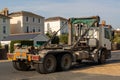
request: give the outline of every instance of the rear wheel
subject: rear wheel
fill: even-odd
[[[64,71],[69,70],[72,64],[72,59],[70,54],[66,54],[62,56],[60,66],[62,71],[63,70]]]
[[[36,64],[36,71],[43,74],[50,73],[54,72],[56,69],[56,60],[55,56],[51,55],[47,55],[44,60],[43,63]]]
[[[13,61],[13,67],[17,70],[26,71],[30,69],[30,65],[28,65],[24,62]]]
[[[20,65],[19,67],[19,62],[13,61],[13,67],[17,70],[21,70]]]

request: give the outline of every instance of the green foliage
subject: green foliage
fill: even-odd
[[[59,38],[60,37],[56,36],[51,40],[51,44],[59,44]],[[50,34],[48,31],[46,34],[49,38],[52,38],[53,34],[52,36],[53,33]]]
[[[50,33],[46,33],[46,34],[50,39],[51,37]]]
[[[115,43],[120,43],[120,35],[119,34],[115,34],[113,41]]]
[[[30,46],[33,46],[33,41],[27,40],[14,40],[16,41],[11,41],[10,46],[10,52],[12,53],[14,50],[14,44],[16,43],[20,43],[22,47],[22,45]]]
[[[60,37],[56,36],[51,40],[51,44],[59,44],[59,38]]]
[[[68,34],[63,34],[61,35],[60,36],[60,42],[64,44],[67,44],[68,42]]]

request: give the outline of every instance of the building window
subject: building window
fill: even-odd
[[[3,33],[6,34],[6,26],[3,26]]]
[[[40,32],[40,28],[39,27],[38,32]]]
[[[50,25],[51,24],[47,23],[47,27],[50,27]]]
[[[42,22],[40,21],[42,20],[38,19],[38,23]]]
[[[6,38],[6,36],[2,37],[5,38]]]
[[[50,25],[51,24],[47,23],[47,31],[49,32],[51,30]]]
[[[33,32],[35,32],[35,28],[33,28]]]
[[[27,23],[29,19],[27,16],[26,19]]]
[[[3,23],[7,22],[6,21],[6,18],[3,18]]]
[[[33,18],[33,22],[35,22],[35,18]]]
[[[28,34],[29,32],[29,26],[27,26],[26,31]]]

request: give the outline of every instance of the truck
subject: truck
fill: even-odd
[[[111,58],[111,40],[113,35],[112,31],[112,27],[109,25],[104,24],[106,23],[100,24],[100,17],[98,16],[91,16],[91,17],[73,18],[69,18],[67,22],[64,24],[68,24],[68,43],[67,45],[55,44],[51,44],[51,41],[60,30],[64,28],[64,26],[63,26],[55,33],[54,34],[52,38],[47,41],[44,45],[35,52],[34,51],[30,52],[27,48],[23,49],[24,48],[20,48],[16,50],[15,50],[13,54],[8,54],[8,58],[11,59],[12,59],[13,65],[14,68],[18,70],[24,70],[24,71],[28,70],[32,67],[33,67],[37,70],[36,71],[42,74],[52,73],[58,70],[60,70],[64,71],[69,70],[74,62],[76,63],[80,63],[84,60],[89,60],[94,62],[98,64],[103,64],[105,63],[107,59]]]

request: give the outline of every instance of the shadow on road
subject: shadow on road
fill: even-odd
[[[117,59],[113,60],[108,60],[106,64],[109,64],[120,63],[120,59]]]
[[[71,70],[78,70],[89,69],[90,68],[103,66],[109,64],[113,64],[120,63],[120,59],[117,59],[113,60],[107,60],[105,64],[99,64],[92,62],[83,62],[80,64],[76,64],[71,67]]]

